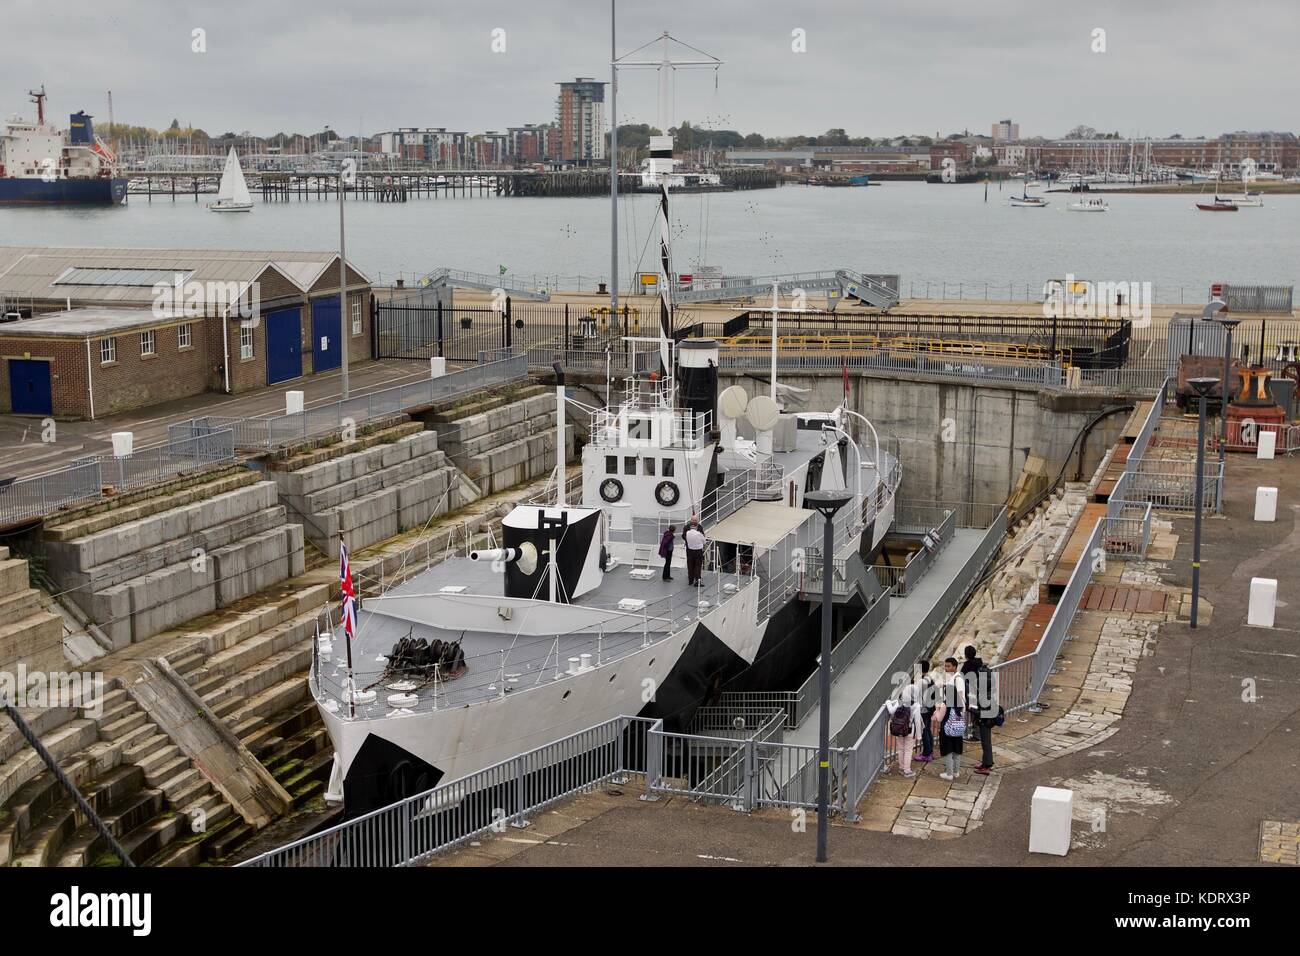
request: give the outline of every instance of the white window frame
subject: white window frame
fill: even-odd
[[[251,323],[246,322],[240,324],[240,356],[242,360],[251,359],[254,357],[254,330]]]
[[[192,347],[192,333],[190,324],[183,324],[178,327],[178,349],[186,349]]]
[[[154,330],[147,330],[139,333],[140,349],[140,353],[142,357],[157,355],[156,338],[156,334]]]
[[[100,365],[115,364],[117,360],[116,337],[107,337],[99,340],[100,358]]]
[[[360,296],[350,303],[351,315],[351,335],[357,336],[362,334],[362,302]]]

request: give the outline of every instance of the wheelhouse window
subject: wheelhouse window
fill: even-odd
[[[647,457],[642,460],[644,472],[645,476],[654,476],[656,469],[656,459],[652,457]]]
[[[637,458],[632,456],[624,456],[624,475],[637,475],[637,470],[636,464],[637,462]]]
[[[628,422],[628,437],[629,441],[640,441],[649,442],[652,438],[652,419],[645,417],[629,417]]]
[[[606,456],[605,461],[605,469],[607,474],[618,474],[618,456]]]
[[[666,478],[675,476],[675,463],[673,458],[664,458],[662,461],[662,475]]]

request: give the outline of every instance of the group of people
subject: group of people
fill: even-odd
[[[938,775],[945,780],[954,780],[959,772],[964,741],[980,742],[981,762],[975,769],[976,774],[987,775],[993,766],[992,732],[1004,722],[1004,712],[998,701],[995,673],[978,657],[976,647],[968,645],[964,650],[965,660],[960,665],[956,658],[947,658],[940,673],[931,673],[931,661],[921,660],[918,666],[918,676],[887,703],[889,730],[896,743],[900,770],[904,777],[916,777],[911,761],[928,763],[934,760],[934,742],[938,739],[940,757],[945,761],[945,769]],[[914,757],[913,750],[919,741],[921,752]]]
[[[692,515],[686,523],[682,538],[686,551],[686,563],[689,585],[702,586],[702,576],[706,539],[698,516]],[[676,525],[670,525],[662,536],[659,547],[659,556],[664,559],[662,579],[666,581],[672,581],[671,569],[676,540],[677,530]]]

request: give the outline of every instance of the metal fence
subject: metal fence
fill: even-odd
[[[1108,513],[1104,519],[1103,545],[1107,554],[1124,558],[1145,558],[1150,543],[1152,506],[1151,502],[1118,502],[1112,497],[1109,504],[1118,505],[1112,514],[1108,504]]]
[[[1157,508],[1167,510],[1194,511],[1196,502],[1196,461],[1192,459],[1141,458],[1136,461],[1130,457],[1129,462],[1133,466],[1124,490],[1125,500],[1137,502],[1149,502]],[[1215,458],[1207,458],[1203,464],[1201,508],[1218,512],[1221,505],[1222,493],[1223,467]]]
[[[839,354],[832,351],[802,353],[778,353],[778,369],[785,371],[839,371],[843,369],[897,373],[915,373],[957,378],[1008,382],[1058,388],[1063,385],[1063,372],[1060,366],[1038,362],[995,361],[955,356],[950,357],[934,356],[924,352],[908,353],[883,351],[869,354]],[[770,353],[758,348],[743,351],[728,347],[720,357],[719,366],[722,371],[770,372]]]
[[[0,485],[0,521],[11,523],[52,514],[62,508],[101,500],[107,487],[117,494],[147,486],[187,472],[234,459],[233,434],[230,429],[215,429],[205,434],[176,437],[161,445],[141,449],[128,456],[95,456],[76,459],[66,468]]]
[[[992,669],[997,675],[1000,703],[1008,714],[1035,705],[1054,669],[1056,660],[1092,575],[1093,553],[1101,544],[1107,519],[1099,518],[1095,525],[1035,650],[1028,655],[995,665]]]
[[[343,429],[350,424],[355,427],[413,408],[524,379],[528,376],[527,357],[521,350],[512,350],[503,356],[495,354],[476,365],[454,371],[442,376],[373,391],[292,414],[251,418],[207,416],[169,425],[169,435],[174,441],[204,436],[218,430],[232,430],[236,448],[266,449]]]
[[[644,773],[650,753],[647,747],[648,732],[656,722],[641,718],[620,716],[562,739],[286,845],[240,864],[249,867],[400,866],[415,864],[488,832],[503,832],[507,827],[525,825],[531,815],[551,804],[632,773]]]

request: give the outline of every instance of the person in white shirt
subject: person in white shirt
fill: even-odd
[[[940,744],[940,754],[945,762],[945,772],[939,773],[943,780],[955,780],[960,766],[965,731],[966,699],[966,683],[957,670],[958,666],[956,659],[950,657],[945,660],[939,699],[942,705],[935,716]]]
[[[695,586],[702,586],[701,579],[706,538],[697,522],[688,526],[684,535],[687,550],[686,555],[687,559],[688,583]]]

